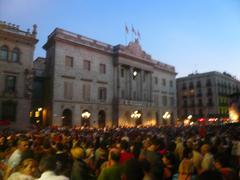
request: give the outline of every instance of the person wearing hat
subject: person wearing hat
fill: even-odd
[[[71,174],[71,180],[86,180],[91,179],[90,174],[90,170],[85,161],[83,160],[85,156],[85,154],[84,150],[80,147],[75,147],[71,149],[71,153],[73,160],[73,164]]]

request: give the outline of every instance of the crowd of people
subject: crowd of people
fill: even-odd
[[[3,131],[0,135],[0,179],[7,180],[31,180],[35,179],[44,180],[92,180],[96,179],[101,180],[182,180],[219,180],[235,180],[239,179],[240,158],[240,125],[234,125],[202,126],[186,127],[152,127],[130,128],[105,128],[103,129],[85,128],[50,127],[42,129],[35,129],[23,132],[9,131]]]

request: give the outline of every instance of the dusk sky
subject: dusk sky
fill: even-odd
[[[240,79],[240,0],[0,0],[0,20],[20,25],[20,29],[27,30],[27,28],[32,28],[33,23],[38,25],[38,33],[37,37],[39,41],[36,47],[35,54],[35,58],[39,56],[44,57],[46,52],[41,48],[47,39],[47,36],[57,27],[113,45],[122,44],[126,45],[126,42],[132,40],[131,32],[126,39],[125,24],[127,24],[130,30],[132,26],[141,33],[141,38],[140,43],[143,49],[155,59],[168,64],[175,66],[178,78],[197,71],[200,73],[210,71],[225,71]]]

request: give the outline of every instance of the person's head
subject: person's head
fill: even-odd
[[[36,171],[37,167],[37,164],[35,160],[30,158],[24,160],[20,163],[19,170],[20,172],[26,175],[30,175],[33,176]]]
[[[198,180],[224,180],[224,179],[220,172],[217,171],[209,170],[210,171],[206,171],[199,175]]]
[[[0,145],[3,145],[5,142],[5,137],[4,136],[0,136]]]
[[[74,160],[75,159],[83,159],[85,155],[85,154],[84,150],[80,147],[75,147],[71,149],[71,154]]]
[[[166,153],[168,154],[164,154],[162,160],[165,165],[174,165],[175,163],[175,159],[174,154],[170,153]]]
[[[120,145],[121,149],[127,151],[129,147],[129,143],[125,140],[122,140]]]
[[[185,147],[183,151],[183,158],[191,159],[193,155],[192,150],[191,148]]]
[[[228,165],[228,163],[227,156],[226,156],[223,154],[219,154],[215,156],[215,163],[214,164],[216,169],[221,169],[223,167],[227,167]]]
[[[151,169],[151,165],[148,160],[144,159],[143,158],[140,162],[143,170],[145,174],[146,173],[149,173]]]
[[[41,172],[50,171],[54,171],[56,167],[56,157],[52,155],[47,155],[43,157],[42,158],[40,161],[39,165],[39,169]]]
[[[201,153],[204,155],[210,151],[210,146],[207,144],[203,144],[201,147]]]
[[[115,148],[112,148],[109,153],[109,160],[111,160],[115,162],[118,162],[120,159],[120,153],[119,149]]]
[[[17,146],[20,151],[23,152],[27,151],[29,147],[29,143],[27,139],[25,138],[20,138],[17,143],[18,146]]]

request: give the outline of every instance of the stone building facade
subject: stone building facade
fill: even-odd
[[[148,125],[160,124],[164,122],[170,124],[176,117],[176,83],[175,79],[176,73],[174,67],[152,59],[151,56],[143,51],[137,39],[126,46],[122,45],[118,45],[114,46],[58,28],[57,28],[49,35],[47,43],[43,46],[46,51],[46,58],[47,86],[49,92],[46,98],[48,102],[46,105],[48,123],[55,125],[88,125],[96,127],[112,126],[116,125],[125,126]]]
[[[178,78],[177,81],[178,110],[179,119],[180,118],[184,119],[191,115],[196,119],[208,120],[216,118],[221,119],[226,119],[229,117],[228,106],[229,99],[229,95],[239,92],[240,88],[240,82],[229,74],[224,72],[224,73],[217,72],[213,70],[212,72],[191,74],[186,77]]]
[[[6,123],[7,122],[11,127],[21,129],[28,127],[30,123],[29,118],[29,114],[31,106],[32,84],[33,75],[32,72],[33,60],[35,45],[37,43],[36,34],[36,25],[33,26],[33,32],[20,30],[18,26],[8,23],[1,21],[0,24],[0,120]]]

